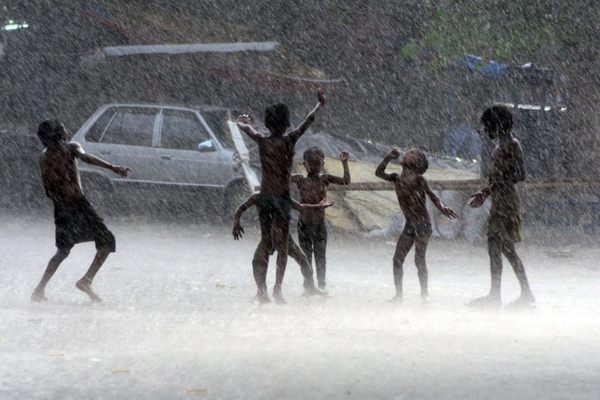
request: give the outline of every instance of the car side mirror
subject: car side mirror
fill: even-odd
[[[210,139],[209,139],[198,144],[197,149],[198,151],[203,152],[208,152],[215,151],[215,146],[212,140]]]

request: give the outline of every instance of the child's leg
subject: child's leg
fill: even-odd
[[[491,287],[489,295],[490,298],[499,299],[501,298],[501,279],[503,266],[501,257],[502,249],[502,240],[500,235],[493,233],[488,235],[488,252],[490,260],[491,282]]]
[[[298,242],[307,259],[308,259],[308,263],[312,266],[313,244],[312,240],[312,236],[310,233],[310,226],[302,224],[299,221],[298,226]]]
[[[403,264],[407,254],[413,245],[414,239],[406,234],[402,234],[399,238],[397,244],[395,253],[393,259],[393,265],[394,281],[396,289],[396,298],[402,298],[403,294],[402,282],[403,280]]]
[[[279,217],[275,217],[273,224],[273,242],[277,251],[277,257],[276,262],[277,266],[276,273],[276,282],[273,291],[273,295],[278,303],[284,303],[285,301],[281,294],[282,284],[287,263],[288,249],[289,223],[289,219]]]
[[[266,285],[266,276],[268,267],[269,255],[273,244],[272,233],[272,222],[268,221],[261,221],[260,225],[261,227],[261,239],[254,254],[253,261],[252,259],[253,272],[258,291],[257,295],[259,302],[269,302]]]
[[[304,280],[304,285],[305,289],[309,288],[314,287],[314,283],[313,272],[312,268],[308,261],[307,257],[294,241],[290,238],[288,238],[288,255],[292,258],[299,264]]]
[[[317,277],[318,287],[321,289],[325,289],[326,285],[326,256],[327,236],[327,232],[325,224],[323,224],[315,228],[313,240],[314,255],[317,273]]]
[[[418,276],[420,284],[421,292],[421,297],[425,298],[429,295],[428,292],[428,272],[426,264],[426,251],[429,239],[427,235],[426,237],[417,238],[415,242],[415,262],[418,272]]]
[[[515,249],[515,245],[513,241],[509,239],[504,239],[502,245],[502,252],[511,264],[519,282],[521,290],[521,294],[520,299],[527,300],[532,302],[534,301],[534,297],[530,289],[524,266],[520,258],[517,254]]]
[[[70,249],[58,249],[55,255],[50,259],[46,269],[41,280],[31,296],[31,300],[37,302],[41,301],[46,300],[44,293],[47,284],[54,274],[58,268],[61,263],[66,259],[70,252]]]
[[[76,283],[76,287],[86,293],[90,297],[92,301],[97,302],[101,301],[100,297],[91,289],[91,284],[95,276],[106,260],[109,254],[110,254],[110,250],[101,248],[97,250],[97,252],[93,261],[85,275]]]

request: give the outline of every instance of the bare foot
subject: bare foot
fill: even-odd
[[[83,278],[76,283],[76,287],[88,295],[92,301],[98,303],[98,302],[102,302],[102,299],[93,291],[90,282]]]
[[[306,287],[304,291],[302,296],[328,296],[328,292],[323,290],[318,289],[314,286],[308,286],[310,287]]]
[[[261,304],[266,304],[271,302],[271,301],[267,293],[265,292],[259,291],[255,297],[256,300]]]
[[[273,297],[276,303],[281,304],[286,304],[287,302],[284,297],[283,297],[281,292],[281,288],[275,287],[273,290]]]
[[[524,292],[526,293],[521,293],[520,297],[515,300],[509,304],[510,307],[519,308],[525,308],[531,306],[533,306],[535,302],[535,298],[531,292]]]
[[[430,298],[428,294],[421,294],[421,302],[422,304],[426,304],[430,303]]]
[[[479,308],[496,308],[501,306],[502,302],[500,296],[494,295],[488,295],[483,297],[482,297],[471,300],[467,305],[470,307]]]
[[[34,302],[42,302],[47,301],[47,298],[44,293],[44,289],[42,289],[36,288],[32,294],[31,296],[31,300]]]
[[[387,301],[390,303],[401,304],[403,301],[403,296],[398,294]]]

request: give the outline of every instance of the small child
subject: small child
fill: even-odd
[[[348,165],[348,152],[344,151],[339,155],[343,166],[344,176],[340,177],[321,173],[324,165],[324,153],[317,147],[311,147],[303,153],[304,163],[307,173],[307,177],[297,174],[292,176],[292,182],[298,186],[301,203],[317,205],[326,198],[328,184],[349,185],[351,181]],[[318,287],[323,290],[326,288],[326,256],[327,234],[325,222],[325,213],[323,208],[301,208],[298,224],[298,236],[299,242],[311,265],[313,254],[315,259]]]
[[[277,269],[282,271],[286,269],[291,206],[290,181],[295,145],[298,140],[305,132],[315,119],[317,113],[325,104],[323,89],[317,92],[318,103],[301,124],[285,135],[286,131],[290,126],[290,113],[288,107],[284,104],[276,104],[268,107],[265,111],[265,125],[272,135],[266,138],[249,125],[250,118],[247,114],[239,116],[237,122],[238,127],[257,143],[260,157],[262,179],[257,204],[261,229],[261,240],[255,252],[252,262],[254,275],[257,287],[257,298],[259,302],[266,303],[270,301],[266,286],[266,277],[270,253],[273,245],[277,251]],[[273,296],[277,302],[284,302],[280,287],[274,287]]]
[[[47,196],[54,202],[54,214],[56,229],[56,241],[57,253],[52,257],[40,282],[31,296],[32,301],[38,302],[46,300],[44,293],[46,285],[61,264],[68,256],[72,247],[79,242],[95,241],[97,252],[95,257],[85,276],[76,283],[76,287],[88,295],[92,301],[97,302],[102,300],[91,288],[92,281],[110,253],[115,251],[115,238],[92,207],[84,195],[81,185],[77,159],[92,165],[108,169],[122,177],[126,177],[131,169],[125,167],[113,165],[85,152],[79,143],[73,142],[68,142],[68,133],[62,123],[56,120],[46,120],[39,125],[37,136],[45,147],[40,158],[40,164],[43,183]]]
[[[426,301],[428,297],[428,273],[426,263],[426,250],[432,231],[430,219],[426,206],[426,196],[428,196],[436,207],[449,218],[457,218],[456,213],[451,209],[443,205],[439,197],[432,191],[423,175],[428,168],[428,160],[422,152],[414,148],[406,152],[401,162],[402,168],[402,174],[393,173],[389,174],[384,171],[391,159],[399,159],[400,151],[392,148],[378,166],[375,173],[377,177],[394,183],[398,201],[406,220],[403,231],[398,240],[393,261],[394,282],[396,289],[396,294],[392,301],[402,301],[403,295],[402,281],[403,277],[403,263],[407,254],[415,243],[415,263],[417,267],[422,299]]]
[[[300,266],[302,274],[304,278],[304,294],[308,296],[320,295],[324,297],[327,293],[316,288],[314,283],[312,267],[305,254],[298,246],[290,235],[288,238],[288,255],[294,259]],[[244,230],[241,225],[240,220],[243,213],[248,209],[256,204],[260,195],[256,193],[252,195],[243,203],[237,209],[234,217],[233,236],[235,240],[241,239],[244,233]],[[331,206],[335,203],[331,201],[324,200],[315,205],[311,204],[300,204],[292,199],[292,207],[299,211],[307,208],[318,209],[323,209]],[[281,288],[285,271],[277,269],[275,286]]]

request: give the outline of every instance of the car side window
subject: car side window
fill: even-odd
[[[161,134],[161,147],[164,148],[184,150],[197,150],[200,143],[211,139],[209,134],[194,112],[178,110],[163,110],[163,120]]]
[[[107,125],[111,122],[117,111],[114,107],[112,107],[105,110],[103,114],[99,117],[86,133],[85,137],[87,142],[101,142],[106,131]]]
[[[152,147],[153,132],[157,109],[135,108],[120,108],[117,112],[101,140],[102,143]]]

